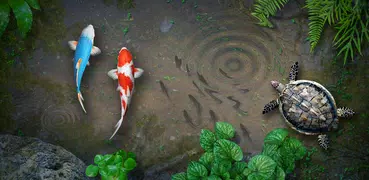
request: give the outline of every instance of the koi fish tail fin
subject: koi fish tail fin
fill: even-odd
[[[82,95],[80,91],[78,93],[78,99],[81,106],[84,112],[87,113],[85,109],[82,101],[84,100]]]
[[[112,136],[111,136],[109,140],[113,138],[119,129],[123,121],[123,117],[121,117],[121,118],[115,126],[116,129]]]

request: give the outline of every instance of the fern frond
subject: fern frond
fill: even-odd
[[[255,4],[254,5],[254,10],[251,14],[259,20],[259,24],[263,26],[266,26],[271,28],[274,27],[273,24],[267,19],[271,16],[273,16],[276,14],[277,10],[279,10],[289,1],[287,0],[257,0]]]
[[[310,52],[313,52],[320,39],[324,26],[327,20],[327,14],[322,14],[323,1],[317,0],[307,0],[307,5],[304,7],[308,8],[308,17],[309,21],[310,21],[308,25],[309,27],[309,34],[310,48]]]

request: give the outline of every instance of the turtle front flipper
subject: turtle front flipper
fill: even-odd
[[[327,135],[326,134],[322,134],[318,136],[318,140],[320,147],[321,147],[326,150],[329,148],[329,139]]]
[[[341,117],[346,118],[348,117],[352,117],[355,113],[352,109],[345,107],[341,107],[343,108],[338,108],[337,111],[338,116]]]
[[[298,62],[295,62],[291,67],[290,69],[289,78],[290,81],[296,81],[298,73]]]
[[[262,114],[265,114],[273,110],[278,107],[279,104],[277,100],[274,100],[265,105],[263,110]]]

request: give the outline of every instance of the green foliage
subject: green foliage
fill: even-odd
[[[343,55],[344,64],[346,64],[348,58],[354,59],[354,53],[358,52],[362,56],[362,48],[369,40],[369,8],[366,0],[358,0],[354,1],[350,0],[306,0],[306,8],[308,9],[309,27],[309,31],[310,51],[313,52],[317,45],[321,37],[325,24],[333,25],[337,31],[337,32],[334,38],[334,46],[337,48],[338,52],[337,56]],[[271,16],[274,16],[276,11],[289,1],[287,0],[257,0],[254,6],[254,11],[252,15],[259,19],[259,24],[268,27],[273,27],[272,23],[267,19]]]
[[[0,1],[0,38],[7,27],[9,22],[9,19],[10,12],[11,8],[16,19],[18,28],[22,37],[25,37],[31,28],[33,19],[32,12],[30,7],[34,8],[32,9],[40,10],[40,8],[39,4],[37,0],[2,0],[4,1]]]
[[[259,23],[260,25],[272,28],[274,27],[273,24],[267,19],[271,16],[275,16],[276,12],[282,8],[288,1],[289,0],[256,0],[256,2],[254,5],[254,12],[250,13],[259,20]]]
[[[127,174],[135,168],[137,164],[136,163],[136,158],[135,154],[131,152],[127,152],[123,150],[120,150],[113,154],[99,155],[101,154],[99,154],[94,157],[94,164],[92,164],[87,167],[85,172],[88,177],[96,177],[99,173],[100,175],[102,180],[114,179],[123,180],[127,180]]]
[[[306,149],[301,142],[294,138],[288,136],[288,131],[284,129],[276,129],[268,134],[264,140],[264,145],[262,153],[251,158],[249,162],[247,163],[243,161],[243,153],[240,146],[230,140],[235,134],[235,130],[231,124],[223,122],[217,122],[215,126],[215,133],[209,130],[201,129],[200,144],[205,151],[200,158],[199,161],[191,161],[188,166],[187,171],[175,174],[172,176],[172,180],[196,180],[200,179],[207,180],[231,180],[266,180],[273,179],[284,180],[287,173],[291,173],[295,167],[295,161],[303,158],[306,153]]]

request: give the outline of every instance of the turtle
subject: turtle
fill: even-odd
[[[275,100],[270,101],[269,103],[265,105],[262,114],[265,114],[273,110],[278,107],[285,121],[291,128],[300,133],[307,135],[318,135],[318,142],[321,147],[326,150],[329,148],[329,139],[326,133],[333,130],[337,130],[339,121],[338,118],[348,118],[354,116],[355,112],[351,109],[346,107],[337,108],[336,103],[332,95],[324,86],[317,82],[309,80],[297,80],[298,71],[299,65],[296,61],[291,67],[289,75],[289,83],[283,84],[277,81],[271,81],[271,84],[278,92],[279,97]]]

